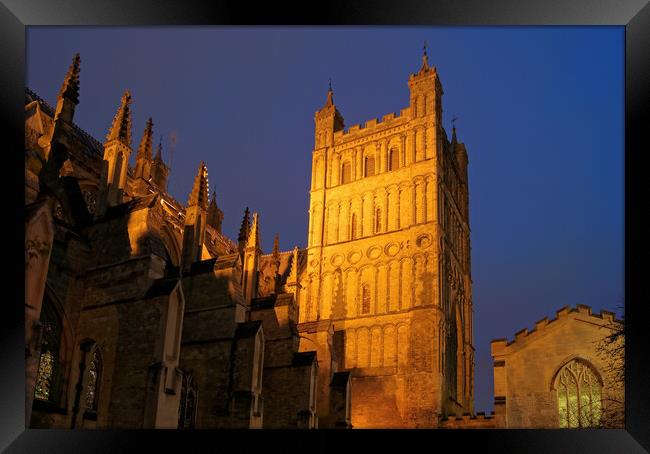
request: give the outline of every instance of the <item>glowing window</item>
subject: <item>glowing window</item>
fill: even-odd
[[[593,427],[599,425],[602,412],[601,393],[601,383],[592,368],[582,360],[573,360],[565,365],[558,373],[555,382],[558,399],[559,423],[560,428],[572,428]]]
[[[43,305],[41,319],[43,334],[43,338],[35,386],[35,399],[52,401],[56,400],[56,390],[57,386],[59,369],[59,360],[60,336],[61,330],[60,321],[52,309],[50,303],[46,300]]]

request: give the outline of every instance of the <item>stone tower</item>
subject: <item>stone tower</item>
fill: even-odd
[[[352,372],[352,427],[437,427],[439,418],[447,415],[473,412],[473,365],[471,276],[470,272],[467,170],[467,152],[455,137],[449,142],[442,126],[441,98],[443,93],[436,69],[429,66],[425,50],[420,70],[409,77],[410,104],[398,114],[389,114],[343,130],[343,118],[334,104],[331,86],[324,107],[315,114],[315,144],[313,152],[307,263],[300,277],[300,319],[306,350],[312,342],[319,346],[319,368],[330,373],[346,369]],[[319,376],[321,401],[326,398],[330,381]],[[322,365],[322,348],[331,351],[330,364]],[[319,402],[319,415],[324,416],[326,403]]]

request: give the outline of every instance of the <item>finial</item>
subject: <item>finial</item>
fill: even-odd
[[[325,106],[328,107],[333,105],[334,104],[333,99],[333,92],[331,82],[331,78],[329,78],[329,87],[327,95],[327,98]]]
[[[428,47],[427,41],[424,41],[423,48],[423,55],[422,60],[423,58],[422,66],[420,71],[424,71],[429,69],[428,59],[427,52],[427,45]]]

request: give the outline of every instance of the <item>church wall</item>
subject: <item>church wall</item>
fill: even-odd
[[[559,428],[557,392],[554,388],[554,379],[559,369],[571,359],[578,358],[586,361],[600,377],[606,380],[606,365],[602,357],[597,354],[596,346],[610,331],[603,327],[613,322],[612,314],[606,313],[602,316],[590,313],[588,306],[579,306],[575,309],[565,308],[559,311],[556,319],[550,321],[545,318],[537,323],[534,331],[523,330],[516,334],[514,341],[507,344],[505,340],[492,341],[492,354],[494,361],[494,386],[496,415],[501,425],[510,428]]]

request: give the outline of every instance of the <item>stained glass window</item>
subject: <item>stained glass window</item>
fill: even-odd
[[[46,299],[43,305],[41,314],[42,334],[42,340],[41,351],[35,386],[35,398],[38,399],[51,401],[56,399],[56,392],[58,373],[58,363],[60,339],[60,322],[58,318],[51,308],[51,303]]]
[[[583,361],[577,359],[568,363],[558,372],[555,383],[558,398],[559,426],[563,428],[572,428],[593,427],[599,425],[602,412],[601,393],[601,383],[592,368]]]
[[[90,410],[97,410],[98,397],[99,393],[99,387],[101,378],[102,364],[101,356],[98,348],[95,348],[93,355],[88,368],[88,374],[86,390],[86,408]]]
[[[35,395],[36,399],[49,400],[54,367],[54,357],[50,351],[46,351],[41,353],[36,383]]]

